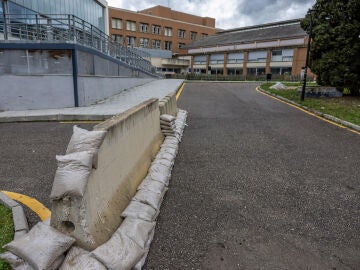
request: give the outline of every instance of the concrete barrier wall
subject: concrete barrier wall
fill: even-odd
[[[120,214],[125,208],[135,193],[137,187],[146,175],[152,159],[157,152],[162,141],[162,136],[160,131],[159,108],[158,99],[151,99],[94,127],[94,130],[106,130],[107,133],[98,153],[97,168],[92,170],[83,198],[70,198],[54,201],[52,207],[51,226],[76,238],[78,245],[86,249],[91,250],[108,240],[121,222]]]
[[[166,96],[162,99],[159,102],[159,106],[160,114],[169,114],[175,116],[177,115],[178,111],[177,103],[176,98],[176,91]]]
[[[0,75],[0,110],[15,110],[38,109],[74,107],[73,81],[73,77],[69,75],[49,75],[43,76],[39,75],[35,76],[28,76],[6,75]]]
[[[126,77],[122,78],[110,77],[88,76],[78,76],[78,88],[79,102],[79,106],[86,106],[92,104],[97,101],[104,99],[118,93],[126,89],[129,89],[155,80],[155,78],[128,78]]]

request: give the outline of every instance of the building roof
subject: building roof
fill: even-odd
[[[240,28],[233,29],[219,32],[216,34],[194,42],[189,44],[184,47],[189,49],[202,47],[217,46],[233,44],[237,44],[260,41],[291,38],[298,37],[302,37],[306,36],[306,32],[301,28],[300,23],[300,19],[292,20],[273,23]]]

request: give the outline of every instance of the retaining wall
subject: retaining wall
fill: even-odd
[[[169,114],[175,116],[177,115],[178,111],[177,103],[176,98],[176,91],[174,91],[174,92],[166,96],[162,99],[159,102],[159,106],[160,114]]]
[[[96,169],[92,169],[83,198],[66,198],[61,200],[53,201],[52,208],[51,225],[57,229],[76,238],[77,245],[86,249],[91,250],[107,241],[119,226],[121,222],[120,214],[124,210],[135,193],[138,186],[147,173],[151,161],[157,152],[163,139],[160,130],[160,116],[159,103],[157,99],[151,99],[94,127],[94,130],[106,130],[107,134],[98,152]]]
[[[1,81],[0,88],[0,110],[8,111],[9,110],[49,109],[63,108],[75,106],[73,84],[73,79],[72,75],[16,75],[4,74],[0,76]],[[79,106],[87,106],[103,99],[107,98],[124,90],[141,85],[155,80],[155,78],[123,77],[87,76],[78,76],[78,92]]]

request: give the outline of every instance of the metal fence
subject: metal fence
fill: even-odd
[[[155,74],[155,70],[151,63],[150,54],[140,50],[123,46],[119,43],[112,41],[109,36],[96,27],[73,15],[63,14],[32,14],[28,15],[10,14],[1,14],[4,15],[0,19],[0,40],[19,40],[27,42],[58,42],[75,43],[95,49],[124,63],[132,67],[145,72]]]

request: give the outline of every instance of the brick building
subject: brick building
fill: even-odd
[[[300,25],[300,20],[290,20],[234,29],[219,32],[215,35],[209,37],[205,39],[193,42],[186,46],[188,53],[191,57],[191,70],[195,73],[206,74],[241,75],[251,77],[259,76],[271,73],[274,77],[287,75],[300,78],[306,59],[306,53],[307,35]]]
[[[169,50],[174,54],[183,54],[187,52],[182,47],[191,42],[199,40],[209,35],[213,35],[216,31],[214,18],[197,16],[176,11],[164,6],[156,6],[136,12],[119,8],[109,7],[109,28],[112,39],[121,43],[125,46],[127,46],[156,49]]]

